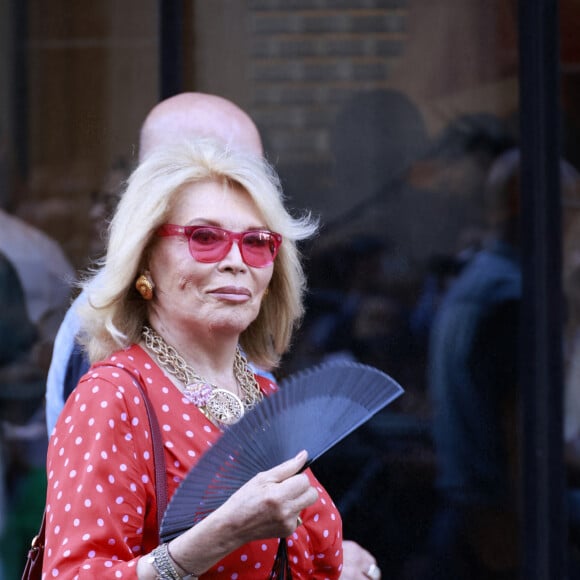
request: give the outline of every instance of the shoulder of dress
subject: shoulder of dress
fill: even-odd
[[[118,388],[133,384],[137,381],[144,387],[143,373],[147,370],[147,361],[145,352],[137,345],[133,345],[125,349],[116,352],[106,359],[93,363],[79,383],[85,383],[100,379],[112,384]]]
[[[261,374],[255,373],[255,377],[262,392],[267,396],[277,391],[278,391],[278,387],[277,383],[268,376],[265,376]]]
[[[116,369],[122,369],[139,376],[139,369],[144,367],[147,363],[147,355],[139,345],[134,344],[126,348],[116,351],[107,358],[92,364],[87,374],[97,370],[100,373],[112,372]]]

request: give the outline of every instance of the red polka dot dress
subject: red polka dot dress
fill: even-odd
[[[138,558],[158,545],[152,449],[148,417],[138,390],[122,367],[141,377],[157,414],[163,437],[169,498],[186,474],[221,433],[173,384],[140,346],[135,345],[113,355],[105,366],[93,366],[67,401],[50,440],[47,462],[48,485],[46,546],[43,567],[43,579],[135,579]],[[318,501],[301,513],[303,523],[288,540],[288,555],[294,579],[331,579],[339,577],[342,566],[342,523],[338,512],[330,497],[308,469],[308,475],[319,494]],[[227,556],[200,578],[206,579],[268,579],[278,547],[278,539],[251,542]],[[260,386],[266,395],[276,390],[275,384],[258,375]]]

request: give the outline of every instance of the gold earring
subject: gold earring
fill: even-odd
[[[154,285],[150,278],[146,274],[141,274],[136,281],[135,286],[137,290],[143,298],[143,299],[148,301],[153,298],[153,291]]]
[[[269,287],[268,287],[264,290],[263,295],[265,298],[269,293]]]

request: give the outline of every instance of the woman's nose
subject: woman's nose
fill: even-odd
[[[245,269],[246,267],[241,251],[241,240],[233,240],[233,241],[229,250],[225,257],[223,258],[222,263],[225,267],[233,267],[237,269]]]

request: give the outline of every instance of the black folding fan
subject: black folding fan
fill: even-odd
[[[225,430],[224,434],[202,457],[186,476],[172,497],[163,518],[160,530],[161,539],[166,542],[193,526],[219,507],[237,490],[259,472],[267,470],[293,457],[303,449],[308,450],[308,465],[403,393],[402,387],[388,375],[375,368],[357,363],[343,361],[325,364],[297,373],[281,383],[278,391],[265,399],[238,422]]]

